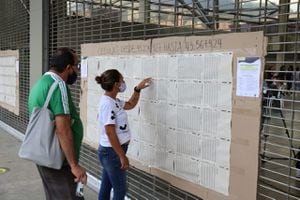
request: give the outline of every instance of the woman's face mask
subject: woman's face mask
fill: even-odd
[[[122,82],[119,88],[120,93],[121,92],[124,92],[126,89],[126,83],[124,82]]]

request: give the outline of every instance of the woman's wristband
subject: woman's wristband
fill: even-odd
[[[135,86],[134,89],[135,92],[140,93],[141,91],[142,90],[137,88],[139,87]]]

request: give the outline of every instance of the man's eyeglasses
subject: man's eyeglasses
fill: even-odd
[[[78,68],[80,71],[81,65],[81,63],[76,64],[72,65]]]

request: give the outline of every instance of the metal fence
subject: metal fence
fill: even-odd
[[[266,58],[263,100],[263,110],[261,132],[261,148],[259,176],[257,199],[299,199],[300,195],[296,168],[299,143],[300,117],[299,113],[300,85],[298,53],[300,49],[299,40],[299,0],[166,0],[68,0],[60,1],[52,0],[50,7],[50,55],[57,47],[68,46],[77,49],[80,54],[80,44],[87,43],[141,39],[183,35],[212,35],[221,33],[263,31],[268,38],[268,52]],[[148,177],[149,175],[138,170],[132,169],[129,176],[129,193],[131,197],[139,199],[190,199],[189,194],[179,190],[176,198],[171,196],[170,186],[166,183],[160,184],[157,177]],[[88,164],[90,172],[96,176],[99,175],[96,152],[85,145],[83,152],[82,162]],[[79,99],[79,85],[74,88],[77,104]],[[138,181],[134,181],[137,173],[147,178]]]
[[[19,71],[19,103],[20,101],[19,110],[19,115],[16,115],[4,108],[0,107],[0,120],[21,132],[25,132],[26,126],[28,121],[27,98],[28,100],[29,86],[30,82],[29,77],[29,53],[30,55],[29,46],[29,0],[1,0],[0,13],[0,50],[19,50],[19,64],[20,62]]]

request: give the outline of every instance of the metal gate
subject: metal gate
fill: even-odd
[[[4,108],[0,107],[0,120],[21,132],[25,132],[26,127],[28,120],[27,99],[28,99],[30,79],[29,78],[29,52],[30,54],[29,45],[29,0],[2,0],[0,5],[0,50],[19,50],[19,64],[20,62],[19,71],[19,115],[16,115]]]
[[[222,33],[262,31],[268,38],[268,53],[266,57],[264,88],[262,124],[261,129],[261,152],[258,156],[261,162],[259,177],[257,199],[300,199],[298,172],[300,177],[300,161],[299,165],[299,173],[296,167],[300,136],[299,131],[300,127],[299,102],[300,79],[299,74],[300,63],[297,58],[300,50],[299,39],[299,0],[129,0],[51,0],[49,8],[50,21],[49,28],[49,51],[50,57],[56,48],[64,46],[72,47],[80,53],[80,44],[87,43],[141,39],[180,35],[210,35]],[[136,169],[132,169],[129,173],[129,196],[138,199],[198,199],[193,196],[172,186],[161,180]],[[100,174],[96,151],[85,145],[82,151],[83,157],[81,161],[87,167],[89,172],[98,178]],[[79,104],[80,89],[79,84],[73,87],[75,101]]]

